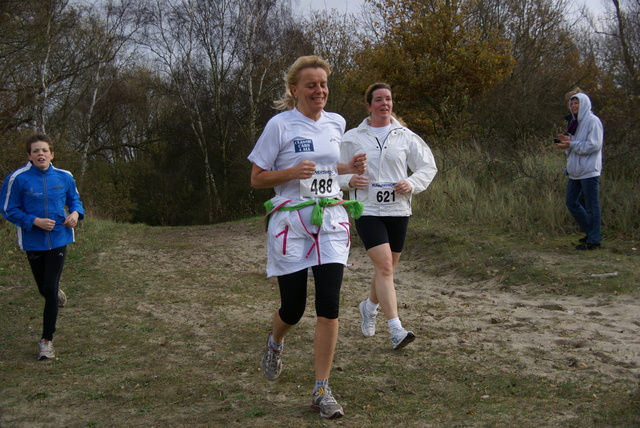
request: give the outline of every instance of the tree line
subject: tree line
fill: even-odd
[[[542,149],[564,125],[565,93],[578,87],[589,94],[605,128],[605,169],[613,178],[632,179],[638,175],[640,127],[636,107],[640,98],[640,0],[610,0],[605,13],[596,17],[567,0],[367,0],[359,14],[315,13],[303,17],[295,13],[289,0],[38,0],[29,1],[6,0],[0,3],[0,173],[4,176],[25,162],[24,135],[34,130],[52,135],[57,166],[73,172],[88,209],[94,216],[159,225],[208,224],[262,213],[262,202],[270,197],[270,192],[250,189],[248,155],[267,120],[274,114],[273,101],[282,95],[284,70],[300,55],[319,54],[332,65],[328,110],[342,114],[351,128],[364,118],[363,91],[371,82],[381,80],[393,85],[396,112],[433,147],[443,176],[463,161],[485,169],[488,177],[505,177],[522,168],[523,154]],[[478,147],[484,159],[469,159],[459,154]]]

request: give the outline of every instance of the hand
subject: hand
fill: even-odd
[[[353,156],[349,163],[349,166],[353,172],[360,175],[364,173],[366,169],[366,153],[361,153]]]
[[[568,149],[570,146],[571,136],[566,134],[559,134],[557,137],[558,140],[560,140],[560,143],[556,143],[556,147],[557,147],[561,149]]]
[[[77,212],[75,211],[70,214],[69,214],[65,220],[64,225],[65,226],[69,228],[73,228],[77,225],[79,216]]]
[[[53,229],[55,225],[55,221],[51,219],[45,218],[36,218],[33,224],[38,227],[44,230],[49,231],[53,230]]]
[[[351,178],[349,182],[350,187],[355,188],[359,190],[363,190],[367,188],[369,181],[367,177],[362,175],[356,174],[351,177]]]
[[[395,192],[399,194],[404,194],[409,193],[412,191],[412,187],[410,183],[409,182],[405,180],[401,180],[401,181],[397,183],[394,187]]]
[[[294,167],[294,174],[296,179],[306,179],[310,178],[314,175],[315,171],[315,162],[307,160],[304,160]]]

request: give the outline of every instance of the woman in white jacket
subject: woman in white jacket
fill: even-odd
[[[364,203],[363,215],[356,221],[356,228],[374,267],[374,274],[370,286],[369,298],[360,303],[359,309],[363,319],[361,327],[364,337],[370,337],[375,334],[377,310],[380,305],[388,321],[393,349],[400,349],[415,340],[414,333],[403,328],[398,316],[397,301],[394,283],[394,272],[399,260],[404,244],[409,218],[411,214],[411,197],[428,187],[437,172],[435,161],[430,149],[420,137],[404,126],[392,114],[393,101],[390,86],[384,83],[375,83],[368,88],[365,94],[365,105],[370,115],[358,127],[347,132],[343,137],[341,145],[341,161],[350,159],[357,153],[367,153],[367,170],[362,174],[343,175],[338,178],[342,188],[350,191],[350,199]],[[409,176],[408,169],[413,172]]]

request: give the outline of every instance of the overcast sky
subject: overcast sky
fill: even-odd
[[[294,8],[296,1],[298,2],[298,10],[302,13],[307,13],[310,9],[317,10],[326,10],[336,9],[340,12],[358,12],[364,1],[360,0],[294,0]],[[597,14],[605,10],[603,4],[612,2],[610,0],[574,0],[577,2],[587,4],[592,11]]]

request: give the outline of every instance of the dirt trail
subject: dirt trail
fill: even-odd
[[[397,291],[401,318],[405,327],[414,331],[420,341],[426,341],[431,349],[468,349],[469,362],[482,363],[482,359],[493,360],[492,355],[501,355],[519,362],[518,373],[531,374],[555,381],[589,381],[598,377],[598,382],[620,378],[640,380],[640,301],[637,297],[610,295],[593,297],[561,296],[549,294],[533,295],[517,290],[505,289],[498,281],[472,282],[452,276],[438,277],[427,276],[422,268],[425,262],[421,260],[401,260],[396,275]],[[249,270],[263,272],[266,259],[264,236],[256,227],[240,223],[216,229],[216,239],[203,239],[203,243],[208,242],[221,265],[243,272]],[[357,307],[358,302],[366,298],[371,269],[368,257],[360,243],[355,243],[349,259],[355,265],[346,270],[341,313],[341,335],[358,335],[360,322]],[[349,348],[349,340],[340,342],[341,353],[358,352]],[[212,242],[234,242],[233,247],[220,250]],[[377,326],[381,332],[387,333],[381,315]]]

